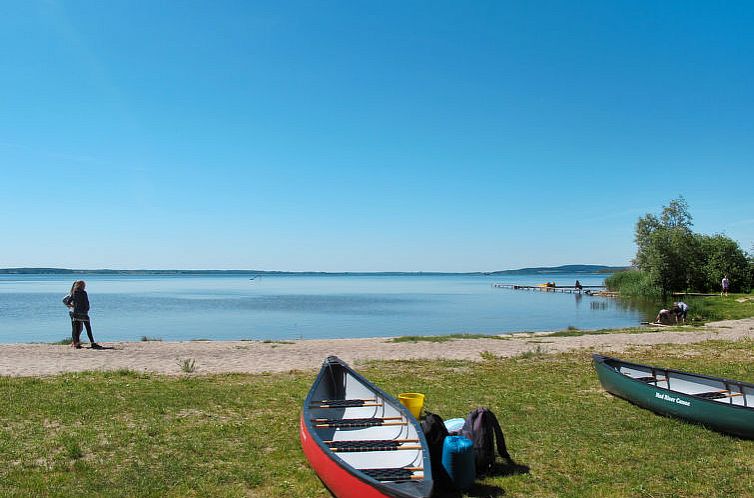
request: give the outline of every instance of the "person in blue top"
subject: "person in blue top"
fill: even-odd
[[[675,314],[675,320],[677,324],[680,319],[685,323],[689,308],[687,304],[681,301],[674,303],[673,310]]]

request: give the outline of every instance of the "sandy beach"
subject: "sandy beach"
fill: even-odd
[[[102,343],[104,350],[91,350],[86,344],[83,349],[75,350],[69,346],[40,344],[12,344],[0,345],[0,376],[44,376],[67,372],[127,369],[173,375],[182,374],[181,363],[185,360],[195,360],[195,374],[284,372],[292,370],[316,370],[327,355],[336,355],[353,364],[367,360],[404,359],[449,359],[479,361],[484,351],[503,357],[510,357],[537,349],[549,353],[586,349],[611,353],[619,353],[631,347],[659,344],[689,344],[713,339],[732,340],[754,337],[754,318],[709,323],[701,330],[687,331],[657,331],[637,334],[623,333],[561,337],[548,337],[546,333],[512,334],[506,340],[490,339],[465,339],[442,343],[426,342],[408,343],[404,342],[394,343],[384,338],[315,340],[303,340],[279,343],[247,341],[131,342]]]

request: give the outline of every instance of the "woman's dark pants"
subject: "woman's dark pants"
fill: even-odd
[[[80,319],[72,318],[72,339],[74,344],[79,344],[80,340],[80,336],[84,326],[86,327],[86,330],[90,343],[95,343],[93,336],[91,325],[89,320],[84,320]]]

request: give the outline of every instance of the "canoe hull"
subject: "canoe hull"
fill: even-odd
[[[356,477],[339,465],[324,451],[320,447],[309,432],[302,416],[300,426],[300,438],[303,450],[312,467],[321,480],[334,496],[341,498],[389,498],[390,496],[379,491],[371,485]]]
[[[299,435],[303,451],[311,466],[328,489],[336,498],[428,498],[432,492],[431,466],[425,440],[419,424],[403,405],[357,373],[336,357],[328,357],[325,362],[306,399],[300,419]]]
[[[612,358],[594,355],[594,366],[602,386],[609,392],[641,407],[663,415],[679,418],[703,425],[716,431],[754,440],[754,410],[750,407],[730,404],[702,398],[689,394],[647,383],[627,376],[619,372],[605,360],[627,365],[649,368],[653,367],[633,364]],[[716,380],[723,384],[736,382],[702,376],[697,377],[708,382]],[[672,379],[674,373],[690,376],[695,375],[661,368],[661,372],[668,372]],[[747,385],[745,384],[740,389],[745,390]]]

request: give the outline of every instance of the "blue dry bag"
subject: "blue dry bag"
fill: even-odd
[[[475,478],[475,457],[474,453],[473,442],[464,436],[447,436],[443,442],[442,463],[443,467],[447,473],[454,487],[458,490],[465,490],[469,488],[473,485]]]

